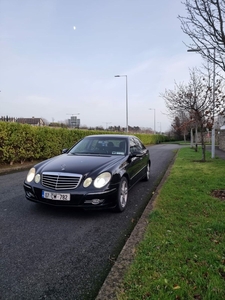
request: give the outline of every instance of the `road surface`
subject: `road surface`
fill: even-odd
[[[38,299],[57,300],[91,300],[95,298],[112,265],[130,234],[154,191],[175,155],[175,150],[180,146],[159,144],[149,147],[152,163],[150,181],[138,183],[129,193],[129,203],[124,213],[115,213],[109,210],[101,211],[85,211],[72,208],[59,208],[36,204],[25,199],[23,188],[23,182],[28,171],[23,171],[0,176],[0,288],[0,299],[7,300],[34,300]]]

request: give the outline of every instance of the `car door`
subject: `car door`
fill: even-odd
[[[137,137],[134,137],[134,139],[136,146],[137,151],[140,159],[139,162],[139,179],[143,177],[145,175],[146,171],[146,166],[149,162],[149,152],[142,143]]]
[[[136,137],[130,137],[129,150],[129,158],[130,162],[129,173],[131,184],[132,185],[143,177],[144,173],[144,168],[146,165],[146,159],[144,159],[146,155],[146,150]]]

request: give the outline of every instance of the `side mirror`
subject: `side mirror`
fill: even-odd
[[[64,154],[68,152],[68,148],[66,148],[62,150],[62,154]]]
[[[130,157],[139,157],[143,156],[143,153],[139,151],[135,151],[130,153]]]

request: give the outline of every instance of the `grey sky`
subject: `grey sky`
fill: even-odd
[[[200,56],[195,53],[188,53],[183,41],[190,43],[188,37],[184,35],[180,28],[180,23],[177,18],[178,14],[185,15],[184,7],[179,0],[163,0],[159,1],[141,0],[94,0],[19,0],[0,0],[0,116],[8,115],[12,117],[41,117],[50,121],[63,121],[73,114],[80,113],[81,125],[106,127],[106,124],[125,126],[125,78],[114,78],[118,74],[127,74],[128,80],[129,126],[154,127],[153,117],[154,112],[148,109],[153,107],[156,112],[156,129],[168,130],[171,122],[165,114],[166,110],[164,101],[159,95],[169,88],[173,88],[175,80],[179,82],[187,81],[189,77],[189,69],[202,63]]]

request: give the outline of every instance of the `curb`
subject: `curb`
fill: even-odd
[[[13,173],[15,172],[29,170],[32,166],[33,168],[34,163],[27,165],[11,166],[4,168],[0,168],[0,176],[3,175]]]
[[[40,162],[41,162],[40,160],[36,160],[31,162],[30,161],[22,163],[16,163],[12,165],[0,165],[0,175],[3,175],[13,173],[15,172],[28,170]]]

